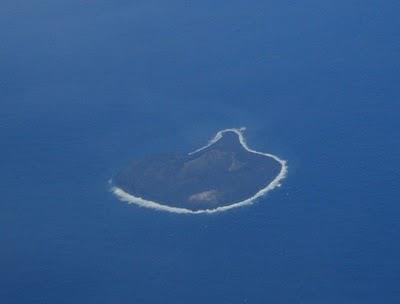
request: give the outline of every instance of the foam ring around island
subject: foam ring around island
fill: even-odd
[[[244,128],[232,128],[219,131],[209,142],[207,145],[194,151],[189,153],[191,155],[201,151],[209,147],[221,139],[226,132],[234,132],[238,137],[241,145],[249,152],[272,158],[281,164],[281,169],[278,175],[267,185],[251,197],[239,202],[224,205],[216,208],[210,209],[192,210],[184,208],[170,206],[160,203],[138,197],[126,192],[120,188],[113,186],[111,188],[111,192],[115,194],[120,200],[131,204],[135,204],[139,206],[154,209],[156,210],[182,214],[211,214],[226,211],[235,208],[253,204],[257,199],[267,194],[268,192],[281,185],[281,181],[286,177],[288,170],[287,162],[272,154],[260,152],[249,148],[243,135]]]

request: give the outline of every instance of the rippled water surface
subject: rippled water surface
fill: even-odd
[[[400,256],[399,233],[399,142],[398,131],[399,35],[398,2],[311,1],[305,2],[277,1],[192,2],[70,1],[5,1],[0,2],[0,119],[1,157],[0,252],[0,303],[10,303],[380,303],[399,303]],[[159,152],[190,151],[202,146],[219,129],[246,126],[249,146],[257,150],[269,152],[288,160],[289,174],[282,187],[271,192],[258,204],[218,214],[194,216],[157,212],[120,202],[109,192],[108,179],[131,159]]]

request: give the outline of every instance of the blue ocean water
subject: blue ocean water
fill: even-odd
[[[1,140],[0,269],[0,303],[230,303],[400,303],[399,182],[400,142],[398,134],[400,22],[397,17],[400,6],[398,1],[268,1],[216,3],[212,1],[71,1],[59,0],[34,2],[3,0],[0,4],[0,136]],[[214,215],[180,215],[153,211],[119,202],[108,190],[108,179],[132,158],[160,152],[193,150],[203,145],[221,128],[247,126],[246,135],[250,148],[275,154],[289,161],[289,174],[282,186],[254,205]]]

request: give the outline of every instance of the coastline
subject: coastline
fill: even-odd
[[[224,133],[233,132],[238,136],[240,143],[244,149],[251,153],[257,154],[272,158],[281,164],[281,169],[279,173],[275,178],[275,179],[251,197],[245,200],[235,203],[229,204],[212,209],[192,210],[185,208],[174,207],[161,203],[160,203],[134,196],[115,186],[111,186],[111,192],[119,198],[119,200],[126,202],[130,204],[135,204],[139,206],[157,210],[181,214],[209,214],[226,211],[231,209],[249,205],[251,205],[259,198],[266,195],[268,192],[281,185],[281,181],[287,176],[288,169],[287,162],[272,154],[260,152],[249,148],[243,134],[244,128],[229,128],[217,132],[213,139],[210,140],[207,145],[189,153],[191,155],[199,152],[209,147],[219,141],[223,137]]]

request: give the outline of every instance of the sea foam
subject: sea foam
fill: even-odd
[[[243,135],[244,128],[233,128],[221,130],[209,141],[207,145],[189,153],[190,156],[201,151],[211,146],[221,139],[226,132],[234,132],[238,137],[241,144],[248,152],[257,154],[272,158],[281,164],[281,169],[278,175],[267,185],[256,193],[251,197],[239,202],[229,204],[211,209],[191,210],[186,208],[174,207],[162,203],[144,199],[145,198],[138,197],[126,192],[120,188],[112,185],[111,190],[120,200],[131,204],[135,204],[139,206],[154,209],[156,210],[182,214],[211,214],[226,211],[235,208],[253,204],[256,200],[265,195],[270,191],[281,185],[281,181],[287,176],[288,169],[287,162],[272,154],[260,152],[249,148]]]

